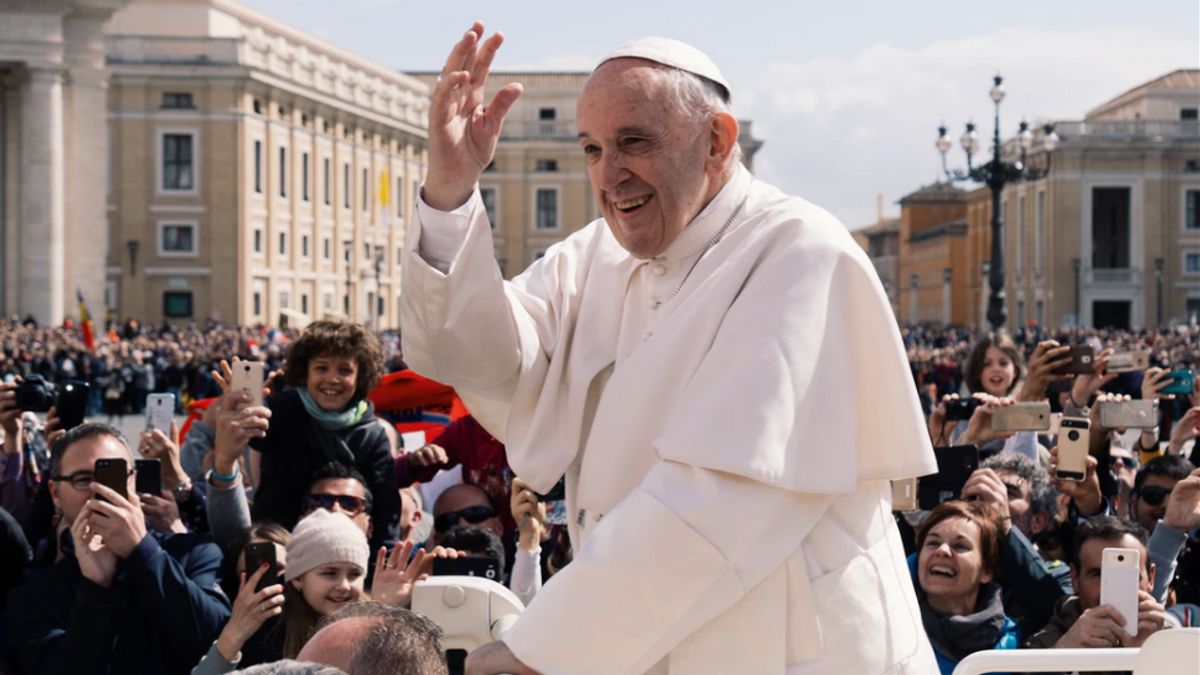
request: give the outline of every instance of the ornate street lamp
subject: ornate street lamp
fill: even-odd
[[[973,156],[981,150],[981,141],[973,122],[968,122],[960,141],[967,157],[967,171],[948,169],[945,158],[953,144],[944,125],[940,126],[936,146],[942,157],[943,169],[949,181],[972,181],[988,185],[992,194],[991,249],[987,318],[994,331],[1004,330],[1007,318],[1002,237],[1003,224],[1000,217],[1002,188],[1009,182],[1040,179],[1049,172],[1051,154],[1057,146],[1059,140],[1051,123],[1043,126],[1042,146],[1046,153],[1045,166],[1034,169],[1026,166],[1027,153],[1032,148],[1034,136],[1027,123],[1022,120],[1017,138],[1020,149],[1020,160],[1012,163],[1003,161],[999,116],[999,106],[1005,95],[1001,76],[996,74],[990,94],[995,106],[995,124],[991,161],[978,166],[973,165]]]

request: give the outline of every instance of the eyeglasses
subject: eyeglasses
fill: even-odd
[[[1124,464],[1125,468],[1131,470],[1135,470],[1137,467],[1137,462],[1132,457],[1118,456],[1111,456],[1109,462],[1111,467],[1116,469],[1116,464],[1120,463]]]
[[[69,482],[73,488],[79,491],[91,491],[95,481],[94,472],[87,470],[83,470],[67,475],[60,475],[52,476],[51,480],[63,482]],[[135,474],[135,470],[128,470],[126,473],[126,478]]]
[[[352,516],[360,514],[367,509],[365,499],[349,495],[336,495],[324,493],[309,494],[308,501],[311,508],[321,508],[333,512],[335,505],[343,512]]]
[[[495,511],[487,506],[478,505],[469,507],[456,511],[447,512],[436,516],[434,524],[435,530],[440,533],[444,532],[457,525],[460,519],[465,520],[470,524],[474,525],[496,516]]]
[[[1160,506],[1171,492],[1171,489],[1159,486],[1144,486],[1138,490],[1138,495],[1139,499],[1154,507]]]

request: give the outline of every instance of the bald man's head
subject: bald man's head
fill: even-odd
[[[447,675],[447,668],[441,644],[442,630],[429,619],[403,608],[389,606],[376,602],[353,603],[338,612],[323,619],[316,634],[306,643],[297,658],[340,668],[350,675],[380,675],[400,673],[416,675]]]

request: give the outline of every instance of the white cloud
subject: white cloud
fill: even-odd
[[[991,75],[1002,73],[1008,94],[1001,107],[1002,134],[1012,136],[1020,119],[1081,119],[1088,110],[1138,84],[1180,67],[1197,67],[1196,42],[1144,30],[1051,31],[1014,29],[906,48],[877,43],[848,58],[819,58],[803,62],[767,64],[749,85],[736,86],[738,115],[753,120],[755,134],[766,141],[755,165],[760,175],[786,190],[827,207],[852,229],[875,221],[875,193],[884,193],[889,212],[898,212],[897,198],[940,177],[940,160],[934,148],[938,123],[944,120],[956,139],[966,121],[973,118],[985,138],[992,134]],[[953,166],[963,162],[957,144],[950,154]]]

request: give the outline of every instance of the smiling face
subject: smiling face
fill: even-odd
[[[308,605],[318,614],[323,616],[331,614],[353,602],[359,601],[363,597],[365,574],[361,568],[351,563],[334,563],[315,568],[292,580],[293,586],[299,591]]]
[[[322,355],[309,360],[305,386],[311,398],[323,409],[330,412],[339,412],[346,409],[354,395],[357,383],[358,371],[358,364],[355,358],[348,356]]]
[[[938,523],[928,532],[919,552],[918,563],[918,580],[922,588],[930,598],[932,604],[950,605],[969,597],[972,606],[980,586],[991,580],[992,574],[984,570],[980,539],[981,535],[978,525],[964,518],[950,517]]]
[[[666,68],[644,60],[623,58],[606,62],[591,75],[577,105],[579,140],[587,160],[588,173],[597,205],[619,244],[637,258],[646,259],[662,254],[721,188],[727,173],[725,163],[709,151],[724,140],[714,130],[714,122],[697,122],[673,106]]]
[[[981,383],[986,393],[999,397],[1006,396],[1013,385],[1016,375],[1016,366],[1010,357],[997,347],[992,346],[987,349],[984,358],[981,373]]]

